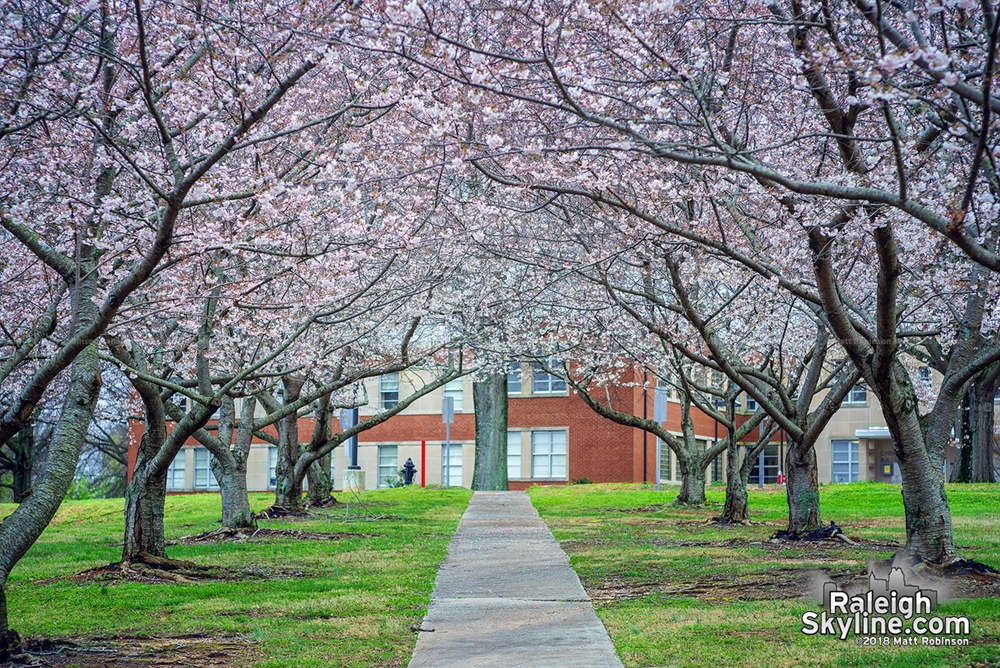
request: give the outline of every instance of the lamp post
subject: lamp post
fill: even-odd
[[[443,421],[446,426],[446,440],[444,456],[442,458],[442,476],[445,482],[446,489],[450,489],[450,426],[454,419],[454,398],[450,396],[444,396],[442,407]]]

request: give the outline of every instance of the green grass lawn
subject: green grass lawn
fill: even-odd
[[[892,546],[823,548],[808,544],[777,550],[766,539],[787,520],[787,507],[783,490],[750,490],[751,519],[769,526],[718,528],[704,526],[704,521],[720,513],[725,491],[720,487],[711,488],[708,499],[717,505],[701,511],[664,507],[677,493],[669,487],[661,492],[634,485],[576,485],[531,488],[532,501],[569,556],[626,666],[690,666],[733,667],[822,666],[894,667],[927,666],[1000,666],[1000,602],[996,598],[952,599],[933,613],[942,616],[968,616],[972,625],[970,647],[858,647],[853,636],[844,641],[828,636],[808,637],[801,632],[801,615],[820,606],[802,595],[809,590],[810,571],[830,574],[861,573],[869,560],[889,558]],[[820,489],[823,522],[836,521],[848,536],[872,541],[905,540],[902,500],[898,485],[859,484],[824,486]],[[957,543],[965,556],[1000,569],[1000,485],[947,485]]]
[[[373,513],[391,518],[362,522],[353,506],[349,522],[342,507],[319,511],[309,519],[261,521],[265,528],[375,534],[379,536],[332,541],[279,541],[185,545],[168,548],[168,556],[193,561],[200,565],[260,569],[270,576],[239,581],[174,584],[39,582],[119,560],[122,540],[123,500],[66,501],[51,524],[11,574],[7,592],[11,627],[28,636],[83,639],[102,636],[206,634],[213,637],[242,639],[248,651],[232,658],[234,664],[266,667],[349,666],[398,666],[407,663],[418,635],[410,627],[419,623],[425,613],[436,573],[469,497],[469,491],[412,487],[364,493]],[[170,540],[219,528],[219,496],[214,494],[168,496],[166,508],[166,539]],[[273,502],[273,495],[252,494],[250,507],[263,508]],[[0,505],[0,517],[11,513],[14,505]]]

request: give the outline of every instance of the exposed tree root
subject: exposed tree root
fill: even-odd
[[[663,510],[668,507],[669,504],[656,504],[635,508],[607,508],[603,509],[604,512],[617,513],[640,513],[657,512]]]
[[[706,499],[700,502],[686,502],[677,497],[668,503],[667,505],[673,508],[690,509],[704,509],[716,505]]]
[[[977,561],[958,557],[944,564],[936,564],[932,562],[924,561],[907,564],[905,559],[901,560],[897,559],[899,552],[891,561],[891,564],[896,567],[900,567],[906,572],[911,572],[923,578],[931,578],[950,579],[958,577],[967,577],[988,582],[1000,583],[1000,571],[987,564]]]
[[[337,501],[335,497],[332,494],[325,498],[320,500],[310,499],[306,504],[306,508],[329,508],[344,505]]]
[[[142,584],[195,584],[201,582],[216,582],[239,581],[258,579],[293,579],[309,577],[311,573],[290,569],[229,568],[221,566],[167,569],[134,562],[122,565],[119,561],[103,566],[88,569],[72,575],[37,581],[36,584],[43,585],[66,581],[71,581],[80,584],[96,582],[114,584],[121,582],[130,582]]]
[[[341,540],[351,538],[370,538],[382,535],[374,534],[347,532],[315,532],[296,530],[282,530],[261,528],[253,530],[224,527],[205,533],[191,536],[185,536],[170,544],[189,544],[232,541],[236,542],[289,539],[296,540]]]
[[[746,527],[753,526],[766,526],[767,522],[758,522],[747,519],[745,520],[730,520],[720,517],[712,517],[710,520],[703,523],[706,526],[717,526],[721,527],[740,526]]]
[[[274,505],[252,515],[253,521],[289,517],[310,517],[312,514],[305,510],[299,511],[294,511],[279,505]]]

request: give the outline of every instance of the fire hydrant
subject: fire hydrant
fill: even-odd
[[[408,486],[412,484],[413,480],[414,474],[417,470],[411,458],[408,458],[403,467],[404,477],[404,485]]]

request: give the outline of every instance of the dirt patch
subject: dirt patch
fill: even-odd
[[[601,512],[612,513],[645,513],[661,511],[672,508],[667,504],[655,504],[636,508],[606,508],[600,509]]]
[[[322,532],[282,529],[254,528],[236,529],[228,527],[223,527],[212,531],[196,535],[183,537],[169,543],[169,545],[186,545],[219,542],[239,542],[288,540],[319,541],[342,540],[353,538],[362,538],[383,537],[385,534],[376,534],[349,532]]]
[[[706,601],[761,600],[781,600],[806,598],[821,599],[822,582],[833,581],[841,588],[853,588],[868,589],[868,567],[840,569],[787,566],[770,568],[767,572],[741,575],[707,575],[700,578],[671,581],[636,581],[614,578],[595,583],[585,583],[586,592],[597,605],[605,605],[619,601],[655,595],[697,598]],[[987,574],[969,572],[954,575],[929,585],[939,591],[946,592],[945,598],[1000,598],[1000,580]]]
[[[61,639],[25,638],[25,649],[42,664],[60,668],[147,668],[151,666],[162,668],[235,668],[248,665],[256,659],[253,643],[241,636],[213,636],[198,634],[148,635]]]
[[[675,524],[678,528],[697,531],[712,528],[735,529],[747,527],[770,526],[778,527],[786,525],[780,523],[763,521],[729,522],[722,521],[718,518],[713,518],[706,520],[696,520],[680,521]]]
[[[264,520],[282,523],[292,523],[306,521],[345,519],[353,521],[384,521],[405,520],[402,516],[391,514],[378,514],[371,509],[377,506],[370,504],[344,503],[337,502],[336,506],[317,507],[301,512],[291,512],[279,507],[271,507],[253,515],[254,519],[258,521]],[[378,504],[382,505],[398,505],[396,504]]]
[[[252,580],[297,579],[312,576],[308,573],[292,569],[267,569],[247,568],[239,569],[223,567],[194,567],[172,572],[140,566],[128,566],[123,568],[119,561],[103,566],[87,569],[76,574],[35,581],[35,585],[45,585],[60,582],[73,582],[81,585],[94,583],[106,585],[114,585],[124,582],[131,582],[143,584],[170,584],[204,582],[219,582]]]
[[[599,584],[586,587],[588,595],[597,603],[607,603],[625,599],[642,598],[652,594],[668,596],[690,597],[708,601],[752,600],[776,600],[800,598],[809,594],[810,590],[808,584],[812,576],[808,570],[793,568],[774,568],[765,573],[745,575],[709,575],[702,578],[668,582],[633,582],[616,579],[610,579]]]
[[[672,540],[652,540],[649,544],[672,548],[758,549],[768,553],[754,557],[755,561],[769,564],[767,572],[740,575],[714,574],[692,579],[638,581],[615,577],[585,584],[588,593],[598,605],[653,595],[690,597],[708,601],[752,600],[775,600],[820,597],[823,582],[832,580],[841,588],[868,588],[869,565],[882,563],[877,560],[876,553],[894,553],[903,546],[896,540],[855,538],[850,545],[836,539],[812,541],[752,540],[734,538],[726,541]],[[928,581],[928,586],[942,593],[945,598],[1000,598],[1000,574],[975,562],[964,562],[945,575]],[[578,551],[587,548],[587,541],[574,541],[567,551]],[[845,562],[858,565],[844,567]]]
[[[777,554],[783,554],[783,558],[796,557],[804,559],[810,556],[828,554],[834,552],[844,552],[852,548],[878,552],[894,552],[902,546],[898,541],[873,539],[855,538],[848,544],[836,539],[813,541],[793,541],[778,539],[766,539],[758,540],[733,538],[724,541],[672,540],[652,540],[649,544],[670,547],[707,547],[741,549],[753,548],[767,551]],[[857,560],[857,555],[846,554],[837,560],[842,562],[845,558]]]

